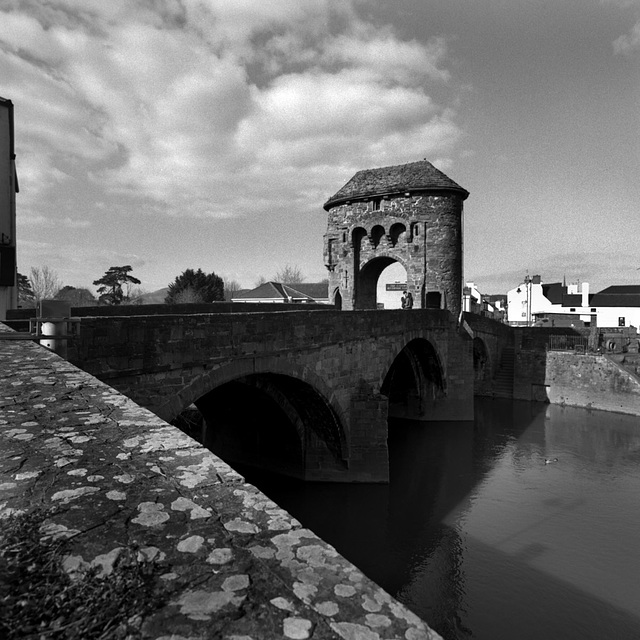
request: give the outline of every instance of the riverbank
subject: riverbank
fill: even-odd
[[[171,425],[49,351],[31,342],[0,340],[0,439],[3,455],[0,465],[0,517],[41,509],[48,514],[40,526],[41,539],[66,541],[63,568],[76,581],[89,570],[108,577],[133,550],[137,562],[154,562],[154,574],[165,601],[135,621],[138,637],[160,640],[183,640],[210,637],[238,640],[282,638],[338,638],[371,640],[396,638],[437,640],[438,636],[425,623],[381,589],[333,549],[251,485],[217,457]]]

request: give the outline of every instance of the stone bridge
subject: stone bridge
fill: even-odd
[[[388,480],[387,418],[391,416],[423,420],[473,420],[474,360],[473,341],[447,310],[377,311],[298,310],[294,311],[112,317],[82,317],[79,335],[69,346],[69,360],[170,422],[195,404],[203,418],[202,440],[210,449],[228,461],[272,469],[307,480],[383,482]]]

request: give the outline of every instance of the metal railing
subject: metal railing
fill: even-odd
[[[580,353],[586,353],[588,350],[589,341],[587,337],[570,335],[550,335],[547,347],[548,350],[561,351],[574,351]]]

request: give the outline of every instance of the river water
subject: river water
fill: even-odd
[[[254,484],[337,549],[376,582],[428,622],[447,640],[598,639],[640,639],[640,418],[538,403],[480,400],[476,402],[476,422],[450,423],[389,422],[391,481],[389,485],[310,484],[241,470]]]

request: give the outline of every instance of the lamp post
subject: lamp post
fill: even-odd
[[[524,279],[525,291],[525,308],[526,310],[524,315],[525,317],[525,323],[527,327],[531,326],[532,316],[532,278],[527,274]],[[516,293],[522,293],[519,286]]]
[[[531,326],[532,316],[532,302],[531,298],[532,290],[532,278],[527,274],[525,277],[526,292],[527,300],[527,327]]]

